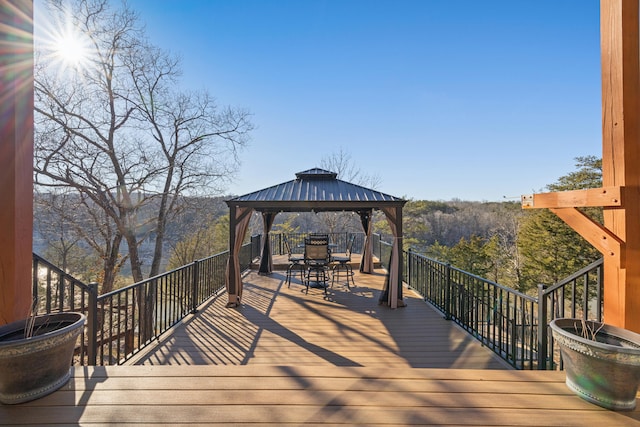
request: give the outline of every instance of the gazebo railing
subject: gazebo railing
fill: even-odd
[[[293,253],[302,253],[304,246],[304,239],[311,233],[273,233],[269,233],[271,252],[274,255],[286,255],[286,250],[284,240],[286,237],[291,247]],[[337,245],[335,251],[341,253],[345,252],[347,244],[351,236],[355,236],[354,244],[351,250],[355,253],[361,253],[364,244],[365,236],[363,232],[350,232],[338,232],[328,233],[330,243]]]

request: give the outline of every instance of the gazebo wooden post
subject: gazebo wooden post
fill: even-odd
[[[0,57],[0,127],[2,134],[0,142],[0,197],[2,204],[0,211],[0,325],[28,317],[32,296],[31,288],[33,200],[33,109],[34,102],[33,91],[33,5],[32,0],[0,0],[0,43],[3,53]]]
[[[638,0],[601,0],[602,112],[603,149],[602,163],[603,169],[603,188],[522,196],[523,208],[548,208],[563,220],[604,255],[604,315],[607,323],[640,333],[640,318],[637,311],[640,306],[640,98],[639,6]],[[576,207],[599,206],[604,207],[604,227],[593,221],[580,212]]]
[[[229,205],[230,212],[229,217],[230,222],[229,227],[229,258],[227,264],[226,279],[226,283],[225,283],[229,300],[228,306],[235,306],[237,293],[237,283],[240,272],[236,269],[237,261],[237,256],[234,248],[236,247],[237,231],[236,227],[237,223],[237,207],[234,205]]]
[[[398,238],[398,263],[397,270],[398,295],[397,293],[398,303],[397,301],[398,306],[405,306],[405,303],[401,300],[403,300],[403,276],[404,278],[403,269],[404,264],[403,255],[403,207],[396,207],[396,230]]]

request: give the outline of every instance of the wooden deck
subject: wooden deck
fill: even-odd
[[[288,366],[244,366],[128,366],[77,368],[75,377],[62,389],[37,401],[15,406],[0,406],[0,425],[148,425],[194,426],[203,425],[265,426],[301,425],[424,426],[430,425],[467,426],[640,426],[639,411],[615,413],[588,403],[572,394],[564,384],[564,376],[561,372],[535,371],[401,368],[383,368]]]
[[[506,425],[553,426],[640,426],[640,411],[610,412],[576,397],[565,385],[563,371],[518,371],[507,368],[488,351],[414,295],[407,295],[408,307],[392,310],[376,304],[383,280],[382,274],[358,275],[355,287],[350,291],[337,284],[326,299],[321,289],[312,289],[307,296],[299,283],[287,288],[280,273],[267,277],[252,273],[246,276],[242,308],[226,310],[224,297],[211,301],[195,315],[129,366],[75,368],[74,376],[65,387],[39,400],[20,405],[0,406],[0,425],[226,425],[243,426],[330,425],[405,426],[409,425],[498,426]]]
[[[425,303],[414,292],[405,292],[406,307],[394,310],[378,305],[377,301],[384,282],[384,270],[377,270],[374,274],[355,274],[356,286],[349,289],[343,284],[336,283],[326,296],[322,289],[309,289],[309,294],[296,278],[288,288],[283,271],[277,271],[270,276],[261,276],[253,272],[243,278],[244,290],[242,307],[236,310],[225,308],[226,299],[224,295],[203,307],[198,315],[188,320],[169,336],[159,341],[156,346],[134,361],[138,364],[153,365],[272,365],[295,366],[376,366],[450,368],[507,369],[507,365],[472,337]]]

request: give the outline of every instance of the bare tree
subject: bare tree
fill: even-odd
[[[67,192],[61,191],[44,194],[35,194],[34,201],[34,207],[38,214],[34,226],[40,240],[45,244],[44,251],[48,255],[47,259],[55,264],[64,271],[73,273],[77,272],[77,264],[73,259],[81,238],[76,231],[78,198]]]
[[[328,170],[337,174],[338,179],[373,189],[379,187],[381,180],[380,176],[376,174],[367,174],[357,167],[349,152],[341,148],[336,152],[334,152],[321,159],[320,164],[321,168]],[[322,231],[336,233],[341,231],[352,232],[362,231],[362,227],[358,216],[352,212],[320,212],[317,215],[323,226]]]
[[[85,57],[72,68],[58,62],[54,45],[38,46],[35,77],[36,121],[35,174],[36,184],[42,187],[68,187],[78,192],[96,220],[101,220],[109,240],[111,262],[105,262],[105,282],[113,280],[113,271],[120,256],[120,241],[125,240],[133,278],[137,282],[144,278],[142,258],[139,249],[142,242],[151,239],[154,247],[148,270],[150,276],[158,274],[163,253],[163,242],[168,222],[179,207],[180,196],[216,193],[231,177],[237,161],[237,150],[246,144],[252,126],[248,111],[234,108],[220,108],[206,91],[192,93],[178,92],[179,60],[147,42],[137,16],[124,2],[119,9],[112,9],[107,0],[75,0],[69,12],[62,0],[54,0],[49,3],[60,28],[74,27],[88,48]]]
[[[118,252],[113,250],[113,223],[104,217],[104,212],[96,207],[91,201],[82,195],[64,188],[46,193],[38,193],[33,201],[38,213],[34,219],[35,228],[44,246],[44,252],[47,259],[83,281],[95,281],[103,283],[102,293],[111,291],[115,277],[127,260],[127,256],[120,256]],[[105,274],[110,274],[114,277],[105,277]],[[116,240],[115,246],[120,245]]]
[[[381,183],[381,177],[377,174],[367,174],[358,168],[352,158],[350,153],[341,148],[336,152],[332,153],[321,159],[320,166],[324,169],[337,173],[339,179],[370,188],[375,189],[379,187]]]

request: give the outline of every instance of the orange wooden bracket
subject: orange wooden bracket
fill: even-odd
[[[618,186],[600,188],[535,194],[524,195],[521,198],[522,209],[549,208],[589,207],[622,207],[623,203],[624,187]]]
[[[521,198],[522,209],[529,209],[547,208],[561,219],[605,256],[619,261],[619,267],[624,269],[625,259],[624,242],[616,235],[602,225],[594,221],[578,209],[578,207],[624,207],[624,186],[613,186],[600,188],[524,195]]]
[[[575,208],[551,208],[549,209],[603,254],[603,256],[615,259],[619,259],[620,268],[624,268],[625,260],[624,242],[612,232],[596,222],[579,210]]]

